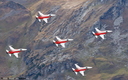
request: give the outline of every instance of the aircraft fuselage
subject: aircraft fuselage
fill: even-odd
[[[95,35],[99,36],[100,35],[107,34],[107,32],[102,32],[104,33],[95,33]]]
[[[56,41],[55,43],[57,44],[69,42],[67,41]]]
[[[86,69],[75,69],[75,72],[78,72],[88,70]]]
[[[50,18],[52,16],[43,16],[45,17],[41,16],[36,17],[39,19]]]
[[[7,53],[11,54],[18,53],[22,51],[10,51]]]

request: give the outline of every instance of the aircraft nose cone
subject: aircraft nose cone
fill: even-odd
[[[21,50],[26,51],[28,49],[23,49]]]
[[[73,41],[73,39],[68,39],[68,41]]]
[[[54,14],[49,14],[52,16],[57,16]]]
[[[109,32],[113,32],[110,30],[106,31]]]
[[[91,69],[93,67],[87,67],[87,69]]]

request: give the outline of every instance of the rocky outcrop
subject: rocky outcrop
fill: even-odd
[[[54,62],[48,65],[46,64],[41,64],[41,63],[35,66],[36,65],[32,65],[29,71],[28,73],[27,71],[26,77],[30,78],[31,79],[38,79],[36,78],[41,79],[37,77],[41,77],[44,76],[44,79],[48,79],[48,77],[51,78],[55,78],[55,75],[57,77],[62,76],[63,78],[63,75],[60,75],[66,72],[64,71],[67,70],[71,71],[70,67],[71,69],[71,66],[75,65],[71,63],[75,63],[77,61],[71,60],[65,60],[67,61],[59,62]],[[53,76],[49,76],[49,74],[51,75]],[[61,80],[63,79],[61,78],[60,78]],[[31,77],[32,76],[34,77]]]
[[[128,78],[128,76],[122,75],[118,75],[114,77],[110,80],[127,80]]]

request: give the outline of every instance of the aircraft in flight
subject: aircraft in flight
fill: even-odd
[[[96,32],[97,33],[93,32],[92,32],[95,36],[97,39],[99,35],[102,39],[106,39],[104,37],[104,35],[113,31],[109,30],[102,31],[97,28],[95,28]]]
[[[37,14],[36,17],[40,23],[42,19],[43,20],[47,23],[48,23],[48,19],[51,17],[55,16],[55,14],[47,14],[47,15],[42,13],[39,11],[38,10],[39,16]]]
[[[75,65],[77,69],[72,68],[72,69],[75,73],[77,76],[78,72],[83,76],[86,76],[84,75],[84,71],[85,71],[92,68],[93,67],[81,67],[76,64]]]
[[[57,41],[53,40],[53,42],[56,44],[57,48],[59,43],[63,48],[65,48],[65,43],[71,41],[73,41],[73,39],[60,39],[57,35],[56,37]]]
[[[10,50],[6,50],[6,51],[9,55],[10,57],[13,53],[17,59],[18,58],[18,54],[21,52],[28,50],[26,49],[14,49],[13,47],[9,45]]]

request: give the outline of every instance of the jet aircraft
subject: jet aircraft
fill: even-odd
[[[48,23],[48,19],[51,17],[55,16],[55,14],[44,14],[39,11],[38,10],[39,17],[37,14],[36,17],[40,23],[42,19],[44,21],[47,23]]]
[[[9,45],[10,50],[6,50],[6,51],[9,55],[10,57],[13,53],[17,59],[18,58],[18,54],[21,52],[28,50],[26,49],[14,49],[13,47]]]
[[[84,71],[85,71],[92,68],[93,67],[81,67],[76,64],[75,63],[76,69],[72,68],[72,69],[75,73],[77,76],[78,72],[83,76],[86,76],[84,75]]]
[[[102,31],[97,28],[95,28],[96,32],[97,33],[93,32],[92,32],[97,39],[99,35],[102,39],[106,39],[104,37],[104,35],[113,31],[109,30]]]
[[[65,43],[70,42],[68,41],[73,41],[73,39],[60,39],[57,35],[56,37],[57,41],[53,40],[53,42],[56,44],[57,48],[59,43],[63,48],[65,48]]]

